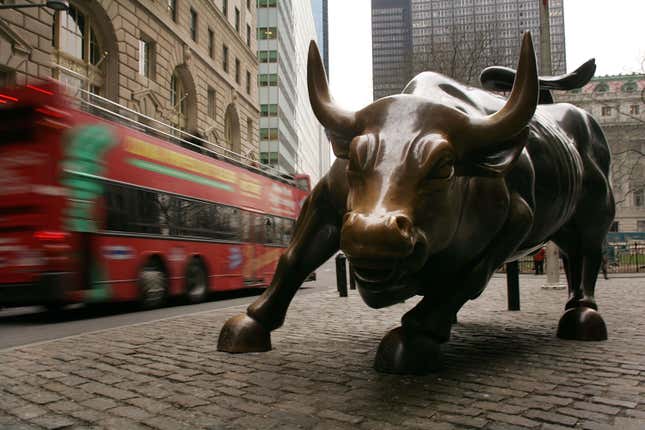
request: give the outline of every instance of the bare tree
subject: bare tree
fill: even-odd
[[[501,65],[504,59],[504,52],[497,47],[496,40],[497,29],[493,27],[489,29],[470,32],[465,32],[465,25],[454,24],[443,34],[433,35],[427,45],[419,46],[413,54],[412,65],[414,72],[431,71],[441,73],[465,84],[477,85],[480,72],[485,68],[492,65]]]

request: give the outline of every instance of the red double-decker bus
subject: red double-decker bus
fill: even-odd
[[[79,99],[65,96],[57,83],[46,83],[0,90],[0,306],[44,305],[50,307],[82,302],[138,301],[148,308],[160,305],[169,297],[184,296],[191,302],[203,301],[208,292],[266,286],[273,276],[277,261],[290,239],[298,213],[309,189],[308,176],[283,177],[230,152],[214,152],[200,146],[176,129],[161,130],[131,118],[134,112],[120,110],[105,99],[94,100],[89,93]]]

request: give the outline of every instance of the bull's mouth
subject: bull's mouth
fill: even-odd
[[[359,282],[366,284],[384,284],[396,281],[401,275],[398,262],[384,261],[353,259],[351,261],[353,272]]]

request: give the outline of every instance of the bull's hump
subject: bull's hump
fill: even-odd
[[[423,72],[415,77],[405,88],[403,92],[405,94],[415,95],[426,98],[433,102],[458,109],[467,114],[477,115],[478,114],[488,115],[497,111],[503,107],[505,100],[501,97],[476,88],[464,85],[441,74],[433,72]]]

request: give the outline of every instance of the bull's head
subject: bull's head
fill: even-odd
[[[489,116],[469,116],[460,110],[430,99],[410,94],[401,94],[381,99],[356,112],[347,111],[336,105],[330,95],[320,55],[314,43],[310,45],[308,63],[308,83],[310,100],[314,113],[326,129],[336,156],[348,160],[347,179],[349,186],[347,209],[341,232],[341,247],[352,263],[364,298],[369,305],[376,307],[388,305],[415,293],[416,286],[404,279],[422,268],[430,255],[437,254],[448,247],[458,227],[464,199],[459,194],[467,177],[477,175],[503,175],[522,152],[527,139],[519,137],[532,117],[538,100],[538,84],[535,56],[530,35],[527,31],[523,40],[516,80],[509,98],[503,108]]]

